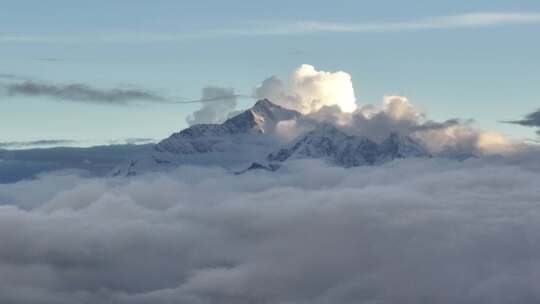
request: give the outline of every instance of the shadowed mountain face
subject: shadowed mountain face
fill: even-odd
[[[294,119],[301,116],[299,112],[281,107],[272,103],[266,99],[259,101],[251,108],[229,119],[221,124],[201,124],[190,127],[172,135],[168,138],[163,140],[156,145],[156,151],[185,154],[215,152],[213,151],[221,152],[224,150],[219,147],[220,139],[237,135],[260,134],[268,134],[273,133],[277,123],[281,121]]]
[[[113,176],[132,176],[143,172],[169,170],[181,165],[194,165],[221,166],[236,172],[265,168],[275,170],[284,162],[295,159],[316,158],[324,159],[338,166],[349,167],[380,164],[397,158],[426,157],[432,156],[422,146],[410,137],[392,134],[379,145],[368,138],[348,135],[338,128],[328,123],[316,123],[315,129],[301,135],[289,143],[284,144],[277,140],[275,131],[277,125],[281,122],[299,119],[309,119],[296,111],[284,108],[265,99],[259,101],[251,108],[229,119],[221,124],[203,124],[195,125],[174,134],[158,143],[151,152],[125,161],[112,171]]]

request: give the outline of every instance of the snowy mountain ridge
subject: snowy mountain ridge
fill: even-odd
[[[192,165],[219,166],[227,168],[234,172],[243,172],[259,169],[274,171],[278,169],[282,163],[292,160],[309,158],[324,159],[338,166],[349,167],[380,164],[399,158],[422,157],[431,157],[430,153],[411,137],[393,133],[382,142],[378,144],[366,137],[349,135],[330,123],[320,123],[312,130],[283,145],[273,135],[278,122],[297,119],[303,117],[299,112],[285,108],[264,99],[258,101],[253,107],[227,120],[221,124],[197,124],[176,133],[156,144],[152,152],[125,161],[114,169],[111,174],[115,176],[131,176],[150,171],[171,170],[180,165]]]
[[[288,146],[268,155],[267,160],[270,162],[282,162],[291,159],[314,158],[323,158],[328,159],[335,164],[346,167],[350,167],[379,164],[399,158],[420,157],[431,157],[431,155],[418,143],[408,136],[404,136],[393,133],[379,145],[366,137],[348,135],[331,124],[323,123],[313,130],[305,134]]]

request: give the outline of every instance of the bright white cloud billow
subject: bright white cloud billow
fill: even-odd
[[[81,178],[71,174],[50,174],[35,180],[0,186],[0,303],[319,303],[534,303],[540,301],[537,285],[540,275],[540,195],[537,182],[540,178],[538,156],[536,152],[509,161],[473,159],[465,162],[431,159],[398,161],[383,166],[346,169],[328,166],[318,161],[296,161],[277,172],[253,172],[243,175],[231,175],[220,169],[183,167],[172,173],[117,180]]]
[[[350,75],[342,71],[334,72],[317,71],[313,65],[303,64],[292,73],[289,87],[285,85],[281,80],[274,76],[266,79],[255,91],[255,97],[262,99],[267,98],[278,104],[290,109],[298,110],[302,113],[306,114],[318,111],[322,106],[338,106],[344,112],[349,113],[355,111],[357,107],[355,95]]]

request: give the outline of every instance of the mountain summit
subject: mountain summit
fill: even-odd
[[[203,153],[215,151],[218,140],[214,139],[241,134],[247,134],[268,133],[273,131],[277,123],[284,120],[294,119],[302,115],[299,112],[287,109],[273,103],[266,99],[256,101],[256,103],[253,107],[227,120],[221,124],[200,124],[192,126],[170,136],[157,144],[156,150],[160,152],[181,153]]]
[[[221,166],[233,170],[244,168],[241,172],[264,168],[274,171],[284,162],[296,159],[314,158],[327,160],[336,165],[347,167],[381,164],[398,158],[419,157],[427,157],[431,156],[420,144],[410,137],[393,133],[379,145],[366,137],[349,135],[330,123],[318,123],[314,129],[283,145],[275,136],[275,128],[279,122],[301,118],[302,114],[275,104],[266,99],[256,101],[254,106],[232,117],[220,124],[202,124],[194,125],[170,136],[157,144],[151,152],[134,159],[127,160],[113,170],[112,175],[130,176],[149,171],[169,170],[181,165]]]

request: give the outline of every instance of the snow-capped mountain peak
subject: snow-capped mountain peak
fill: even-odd
[[[267,99],[263,99],[256,102],[254,106],[248,110],[259,116],[264,118],[266,120],[279,121],[293,119],[301,115],[298,111],[288,109],[281,106],[273,103]]]
[[[239,165],[256,161],[262,161],[266,155],[276,148],[278,144],[273,135],[273,130],[280,121],[293,119],[300,116],[299,112],[282,107],[271,102],[266,99],[258,101],[254,106],[220,124],[202,124],[194,125],[172,135],[156,144],[152,153],[125,161],[112,171],[112,175],[134,175],[140,172],[166,170],[182,164],[192,164],[215,165],[229,167],[234,167]]]
[[[318,123],[315,128],[283,146],[273,132],[278,122],[299,118],[303,115],[298,112],[285,108],[264,99],[256,102],[254,106],[220,124],[200,124],[192,126],[174,134],[158,143],[152,152],[134,159],[128,159],[113,170],[112,175],[131,176],[142,172],[167,170],[185,164],[227,167],[234,172],[244,172],[257,169],[275,171],[285,161],[306,158],[318,158],[327,160],[337,165],[345,167],[380,164],[397,158],[420,157],[428,157],[432,156],[412,138],[394,133],[379,144],[366,137],[349,135],[335,125],[328,123]]]
[[[221,124],[202,124],[194,125],[170,136],[160,142],[156,146],[156,150],[160,152],[179,153],[202,153],[216,151],[220,151],[215,144],[222,141],[224,137],[245,134],[271,133],[278,122],[293,119],[301,115],[299,112],[287,109],[273,103],[266,99],[256,101],[256,103],[253,107],[227,120]]]
[[[264,133],[273,131],[277,123],[281,121],[294,119],[302,115],[299,112],[282,107],[271,102],[267,99],[263,99],[256,102],[254,106],[246,111],[251,113],[255,122],[256,122],[260,129]]]

